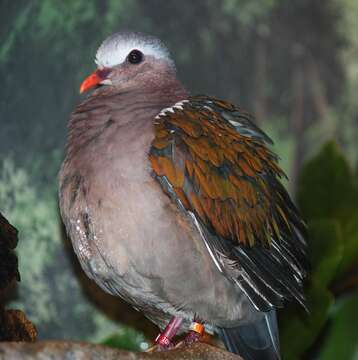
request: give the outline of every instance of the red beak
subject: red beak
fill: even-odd
[[[82,94],[83,92],[87,91],[96,86],[101,84],[105,79],[106,80],[111,70],[107,68],[103,68],[105,69],[99,69],[94,72],[83,81],[80,87],[80,93]]]

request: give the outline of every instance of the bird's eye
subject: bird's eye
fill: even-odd
[[[132,64],[136,64],[140,63],[143,59],[143,53],[140,51],[135,49],[130,52],[127,57],[128,62],[130,62]]]

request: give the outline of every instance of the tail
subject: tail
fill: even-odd
[[[228,351],[238,354],[245,360],[280,360],[279,340],[276,313],[275,309],[268,312],[265,313],[253,322],[241,325],[234,328],[218,328],[218,332],[221,339],[224,343]]]

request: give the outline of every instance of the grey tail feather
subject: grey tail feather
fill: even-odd
[[[265,313],[254,322],[244,324],[234,328],[218,328],[218,332],[221,339],[224,343],[228,351],[240,355],[245,360],[280,360],[279,339],[276,313],[275,309],[270,311]]]

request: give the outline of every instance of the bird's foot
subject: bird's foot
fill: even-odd
[[[190,330],[184,339],[176,344],[175,348],[180,348],[180,347],[189,345],[199,341],[202,339],[205,333],[205,329],[203,324],[197,322],[193,322],[190,327]]]
[[[202,337],[202,335],[194,331],[189,331],[189,332],[185,338],[184,341],[186,345],[189,345],[196,342],[200,341],[200,340]]]

